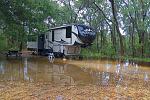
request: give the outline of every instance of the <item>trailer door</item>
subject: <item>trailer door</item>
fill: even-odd
[[[44,48],[44,43],[45,39],[44,34],[40,34],[42,35],[39,35],[38,40],[38,49],[43,50]]]

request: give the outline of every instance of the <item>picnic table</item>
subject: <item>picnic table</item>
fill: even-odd
[[[16,57],[21,56],[21,53],[19,51],[15,50],[9,50],[6,54],[7,58],[9,56],[15,56]]]

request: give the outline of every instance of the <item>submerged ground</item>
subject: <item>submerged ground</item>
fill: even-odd
[[[20,59],[12,58],[4,58],[0,59],[0,100],[8,100],[13,99],[22,100],[94,100],[125,99],[132,99],[139,100],[143,99],[148,100],[150,99],[150,65],[146,66],[141,66],[135,63],[126,61],[125,62],[105,60],[69,60],[55,59],[53,62],[46,57],[25,57]]]

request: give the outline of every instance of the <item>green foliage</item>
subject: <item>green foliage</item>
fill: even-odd
[[[0,37],[0,51],[4,51],[7,47],[5,46],[7,45],[6,38],[1,36]]]
[[[0,5],[0,36],[2,36],[0,39],[0,50],[5,48],[10,49],[21,49],[26,46],[27,40],[34,40],[35,38],[28,39],[27,35],[36,35],[48,29],[47,25],[43,22],[49,15],[53,19],[53,23],[49,27],[58,26],[64,24],[68,24],[77,23],[86,24],[93,27],[97,33],[97,38],[94,42],[92,46],[87,48],[83,48],[81,54],[87,57],[97,57],[95,58],[104,57],[119,57],[120,51],[120,38],[116,31],[115,24],[113,19],[111,6],[109,1],[101,0],[93,0],[95,1],[89,0],[74,0],[1,0]],[[124,40],[122,40],[125,45],[124,47],[125,51],[125,57],[150,57],[150,32],[149,27],[150,23],[149,14],[150,0],[143,0],[139,1],[133,0],[126,2],[126,0],[115,0],[116,13],[119,14],[115,17],[118,19],[119,26],[126,34],[126,36],[122,36]],[[37,32],[33,31],[33,29],[37,29]],[[143,49],[143,55],[141,52]],[[144,37],[142,36],[144,33]]]
[[[24,45],[25,47],[26,45],[27,39],[27,35],[29,34],[36,34],[42,32],[47,29],[47,28],[43,22],[45,18],[46,18],[49,16],[56,18],[58,9],[58,3],[57,5],[54,1],[48,0],[1,0],[0,5],[0,13],[1,17],[0,18],[0,26],[1,27],[3,31],[0,33],[4,34],[7,39],[7,41],[9,48],[20,48],[20,51]],[[32,33],[34,32],[32,30],[36,28],[38,30],[36,33]]]

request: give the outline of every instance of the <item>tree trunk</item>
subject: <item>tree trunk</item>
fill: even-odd
[[[117,50],[116,49],[116,39],[115,32],[115,28],[114,26],[112,30],[111,28],[111,40],[113,47],[116,53]]]
[[[97,41],[96,43],[97,49],[98,54],[99,52],[99,33],[97,31],[97,36],[96,37]]]
[[[19,46],[19,51],[22,51],[22,43],[23,45],[22,40]]]
[[[120,46],[120,52],[121,56],[124,56],[124,49],[123,38],[119,29],[119,25],[116,17],[117,16],[116,7],[115,9],[115,4],[114,0],[109,0],[111,3],[112,11],[115,24],[117,33],[118,33]]]
[[[133,26],[131,34],[131,40],[132,52],[132,57],[136,56],[135,55],[134,42],[134,23]]]

